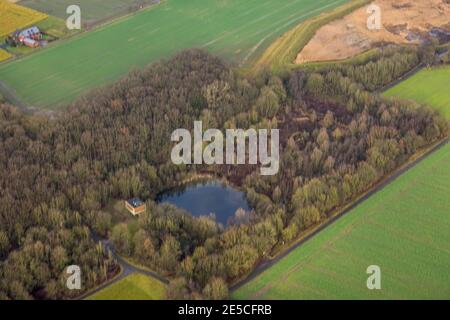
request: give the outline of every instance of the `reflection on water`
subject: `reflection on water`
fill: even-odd
[[[251,211],[244,193],[218,181],[211,181],[209,182],[197,183],[175,190],[171,190],[160,195],[157,199],[159,203],[169,203],[186,210],[196,216],[202,216],[215,213],[216,221],[226,226],[229,217],[233,217],[235,213],[240,207],[246,211]]]

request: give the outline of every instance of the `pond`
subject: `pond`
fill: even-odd
[[[250,207],[244,193],[224,183],[216,181],[210,181],[208,182],[202,182],[188,185],[183,188],[169,191],[162,194],[157,199],[159,203],[170,203],[189,212],[195,216],[203,216],[215,213],[216,221],[226,226],[229,218],[234,216],[235,212],[240,208],[246,211],[251,211]]]

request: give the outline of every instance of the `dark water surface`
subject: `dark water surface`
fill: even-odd
[[[191,184],[182,189],[172,190],[161,194],[158,198],[158,203],[169,203],[186,210],[195,216],[202,216],[214,213],[216,217],[216,221],[226,226],[228,218],[234,216],[237,209],[241,208],[247,211],[251,210],[244,193],[223,183],[216,181]]]

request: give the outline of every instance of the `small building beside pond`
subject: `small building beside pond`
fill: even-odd
[[[125,206],[128,211],[134,216],[140,215],[146,211],[146,205],[141,199],[137,198],[133,198],[126,201],[125,202]]]

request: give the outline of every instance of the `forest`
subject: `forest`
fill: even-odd
[[[334,210],[347,204],[398,167],[419,150],[436,142],[448,134],[448,124],[441,116],[427,107],[402,101],[386,100],[373,92],[423,62],[429,56],[418,50],[394,49],[365,64],[330,68],[319,71],[293,71],[282,79],[265,70],[253,77],[245,77],[218,58],[200,50],[186,50],[170,59],[133,72],[113,85],[95,90],[52,117],[25,114],[14,106],[2,103],[0,109],[0,252],[0,299],[53,299],[74,298],[81,293],[65,288],[66,267],[74,263],[82,267],[83,291],[94,287],[117,274],[118,266],[111,254],[92,235],[111,239],[118,252],[170,279],[167,298],[178,299],[194,298],[223,299],[228,298],[228,286],[246,275],[277,246],[290,243],[308,228],[326,221]],[[276,176],[260,176],[259,166],[195,165],[175,166],[171,161],[171,133],[178,128],[191,128],[193,123],[202,120],[204,128],[280,128],[280,170]],[[253,212],[240,212],[224,227],[208,217],[195,217],[175,207],[154,202],[157,195],[196,173],[208,173],[228,180],[245,190]],[[105,209],[111,201],[125,199],[137,196],[147,201],[147,212],[138,218],[138,228],[131,228],[125,223],[114,224],[110,213]]]

